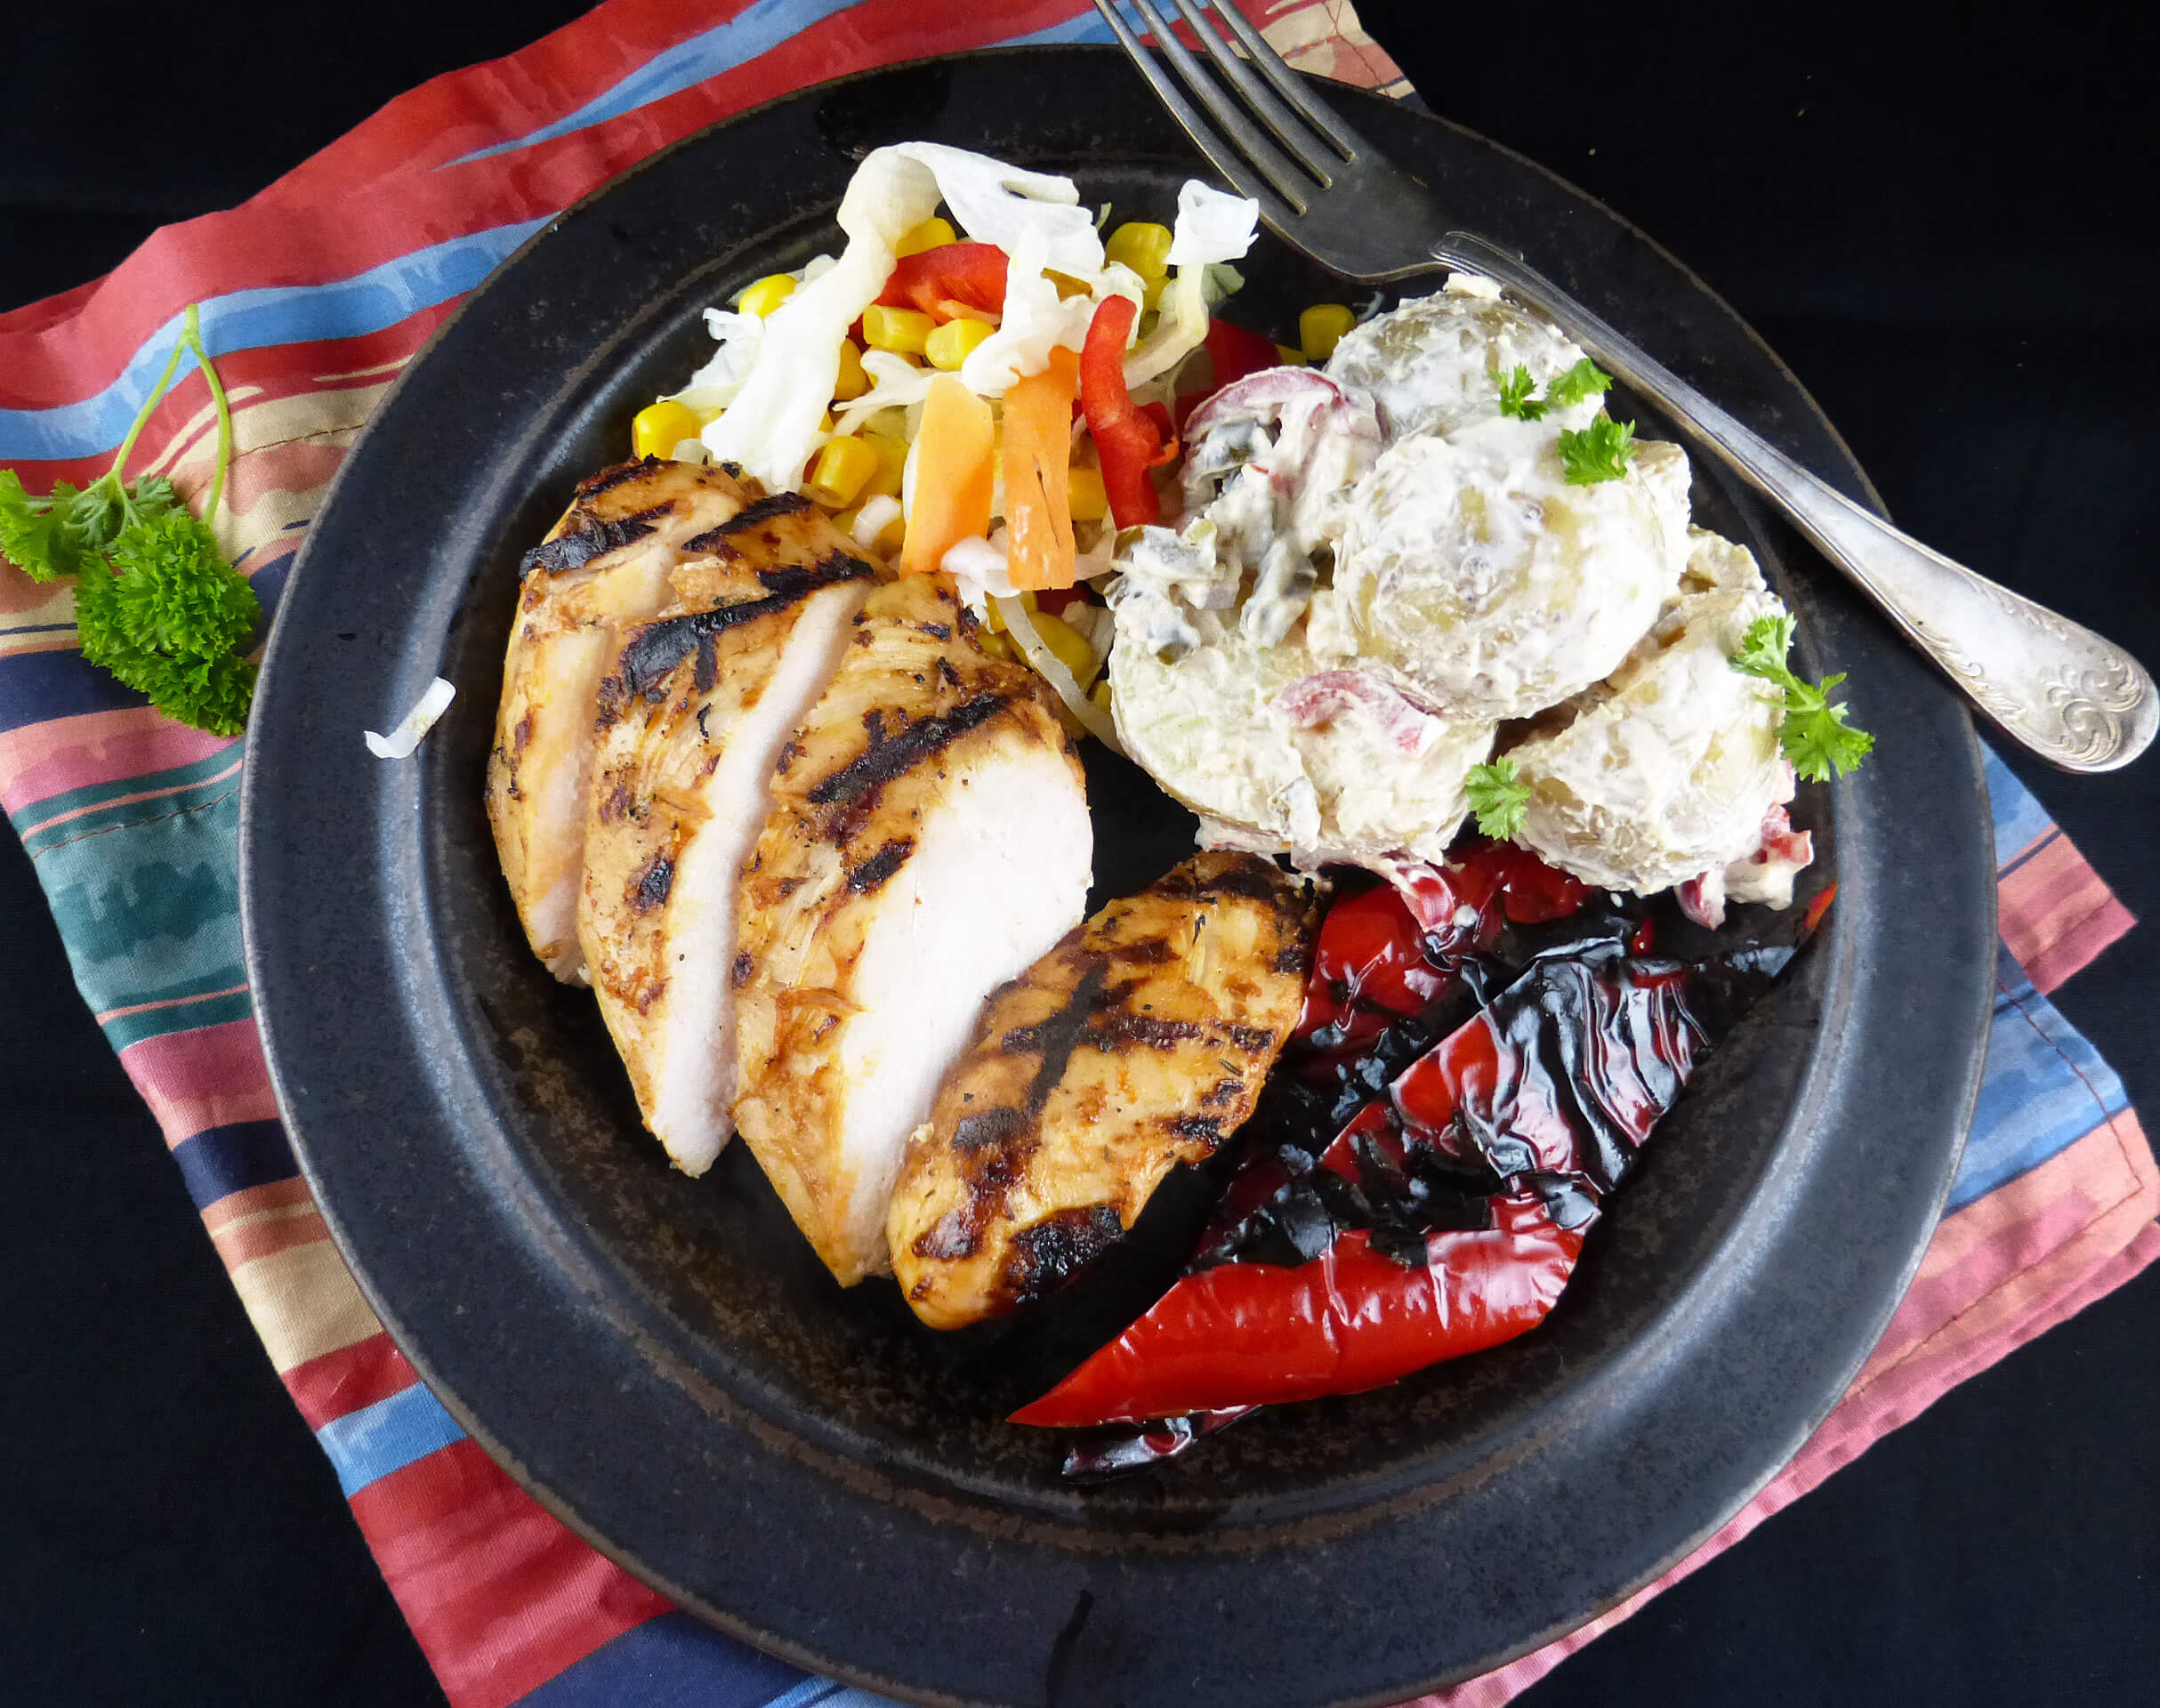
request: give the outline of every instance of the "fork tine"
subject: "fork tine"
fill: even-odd
[[[1297,113],[1333,143],[1346,161],[1356,159],[1361,151],[1369,152],[1353,130],[1323,101],[1310,93],[1236,4],[1215,0],[1213,7],[1245,48],[1252,63]]]
[[[1180,13],[1196,33],[1219,71],[1230,82],[1295,161],[1326,188],[1334,187],[1332,139],[1318,137],[1276,98],[1221,34],[1207,22],[1204,7],[1191,0],[1173,0]]]
[[[1302,209],[1291,207],[1264,183],[1257,181],[1244,159],[1215,133],[1142,45],[1121,13],[1116,0],[1093,0],[1098,11],[1104,16],[1125,53],[1197,146],[1235,192],[1259,201],[1261,215],[1274,230],[1287,236]]]
[[[1258,172],[1301,214],[1304,212],[1312,181],[1270,143],[1244,110],[1213,80],[1176,35],[1169,21],[1151,0],[1133,0],[1135,8],[1153,33],[1160,53],[1181,77],[1193,97],[1209,111],[1220,131],[1226,133]]]

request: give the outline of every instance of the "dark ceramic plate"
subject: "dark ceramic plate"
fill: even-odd
[[[1857,778],[1803,794],[1840,896],[1810,953],[1719,1052],[1661,1130],[1550,1323],[1519,1341],[1372,1394],[1263,1413],[1165,1470],[1091,1489],[1060,1482],[1059,1439],[1001,1422],[1080,1329],[941,1339],[915,1326],[888,1283],[842,1293],[809,1254],[738,1145],[704,1181],[676,1175],[646,1137],[590,995],[554,985],[524,948],[480,804],[519,552],[556,517],[576,477],[621,457],[630,415],[703,361],[700,310],[749,278],[837,245],[828,219],[856,159],[879,141],[933,137],[1076,176],[1086,200],[1165,217],[1197,158],[1112,51],[1046,48],[927,62],[808,91],[695,137],[617,181],[537,235],[473,295],[382,404],[311,533],[278,620],[248,751],[244,883],[254,987],[292,1138],[341,1247],[393,1335],[454,1413],[539,1499],[629,1567],[715,1623],[788,1658],[904,1697],[1010,1704],[1391,1702],[1489,1666],[1613,1604],[1697,1544],[1785,1461],[1842,1390],[1891,1313],[1931,1231],[1972,1108],[1991,986],[1995,887],[1979,754],[1963,705],[1795,539],[1697,459],[1697,514],[1751,544],[1799,614],[1810,669],[1847,668],[1856,714],[1881,740]],[[1709,291],[1636,231],[1544,172],[1447,124],[1332,88],[1366,133],[1436,186],[1458,222],[1519,246],[1563,286],[1837,484],[1866,496],[1861,471],[1792,376]],[[1179,856],[1190,823],[1115,761],[1092,774],[1100,895],[1139,885]],[[1263,238],[1238,314],[1280,334],[1302,303],[1345,293]],[[390,725],[439,669],[459,686],[457,704],[411,762],[376,762],[359,731]]]

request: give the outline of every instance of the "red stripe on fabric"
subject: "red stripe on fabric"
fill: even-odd
[[[331,1237],[320,1213],[310,1205],[231,1226],[213,1235],[214,1244],[228,1271],[299,1245],[326,1242]]]
[[[447,1446],[377,1479],[351,1497],[351,1509],[454,1708],[504,1708],[623,1631],[673,1607],[672,1604],[594,1551],[526,1494],[469,1439]]]
[[[386,1333],[377,1333],[355,1343],[300,1364],[284,1373],[283,1379],[289,1393],[312,1430],[418,1384],[417,1375]]]
[[[149,707],[135,707],[49,721],[0,734],[0,806],[12,815],[77,789],[104,786],[166,769],[193,764],[235,743],[182,726]]]
[[[2038,840],[2001,879],[1999,927],[2003,939],[2036,987],[2043,993],[2058,987],[2136,922],[2068,839],[2059,834]]]
[[[254,1019],[247,1019],[148,1038],[119,1051],[120,1062],[147,1102],[171,1147],[213,1127],[278,1118]]]
[[[2061,929],[2050,947],[2021,963],[2035,988],[2043,994],[2053,991],[2136,925],[2135,917],[2110,893],[2089,914]]]

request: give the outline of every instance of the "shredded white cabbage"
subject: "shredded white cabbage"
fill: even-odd
[[[1205,342],[1210,317],[1205,299],[1205,264],[1181,266],[1160,301],[1158,323],[1149,337],[1126,355],[1124,370],[1129,391],[1175,368],[1191,351]]]
[[[1044,270],[1050,265],[1044,235],[1032,228],[1024,228],[1008,254],[1007,282],[1000,326],[972,350],[959,371],[959,379],[979,396],[1001,396],[1016,379],[1044,371],[1055,347],[1082,348],[1095,303],[1084,295],[1063,300]]]
[[[671,399],[699,412],[724,409],[739,393],[754,366],[762,342],[763,322],[758,316],[711,307],[704,312],[707,328],[719,345],[711,358]]]
[[[1091,212],[1078,205],[1078,193],[1071,179],[1020,169],[985,155],[931,143],[899,144],[895,150],[931,171],[961,230],[972,240],[994,245],[1012,257],[1024,233],[1034,233],[1043,243],[1045,267],[1084,278],[1103,268],[1103,246]]]
[[[902,508],[899,499],[884,495],[880,495],[865,501],[858,510],[852,533],[853,543],[866,550],[873,549],[878,537],[891,522],[902,517]]]
[[[1001,528],[994,539],[973,536],[955,543],[940,560],[939,568],[954,577],[958,592],[969,608],[980,616],[990,596],[1013,597],[1015,591],[1010,580],[1009,555],[1003,542],[1005,535]]]
[[[995,605],[1009,632],[1033,669],[1044,679],[1087,731],[1120,756],[1125,755],[1112,717],[1081,689],[1076,678],[1040,636],[1024,603],[1015,596],[995,595]]]
[[[1169,264],[1179,267],[1237,261],[1247,254],[1255,238],[1259,207],[1256,199],[1232,197],[1197,180],[1188,180],[1181,188],[1171,248],[1167,257]]]
[[[873,350],[864,351],[860,359],[873,383],[871,389],[845,406],[835,416],[834,433],[842,435],[854,432],[874,415],[887,407],[903,407],[921,402],[940,371],[933,367],[915,366],[907,357],[890,351]]]
[[[401,760],[409,756],[452,702],[456,689],[447,680],[437,676],[387,738],[373,730],[363,731],[368,750],[380,760]]]

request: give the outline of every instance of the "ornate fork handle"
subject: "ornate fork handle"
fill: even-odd
[[[2100,772],[2124,766],[2146,748],[2160,724],[2160,701],[2150,676],[2128,653],[2091,631],[1963,567],[1882,520],[1752,431],[1509,252],[1474,234],[1449,232],[1431,251],[1436,260],[1489,277],[1552,318],[1618,377],[1665,408],[1776,504],[2007,732],[2049,762],[2072,771]]]

